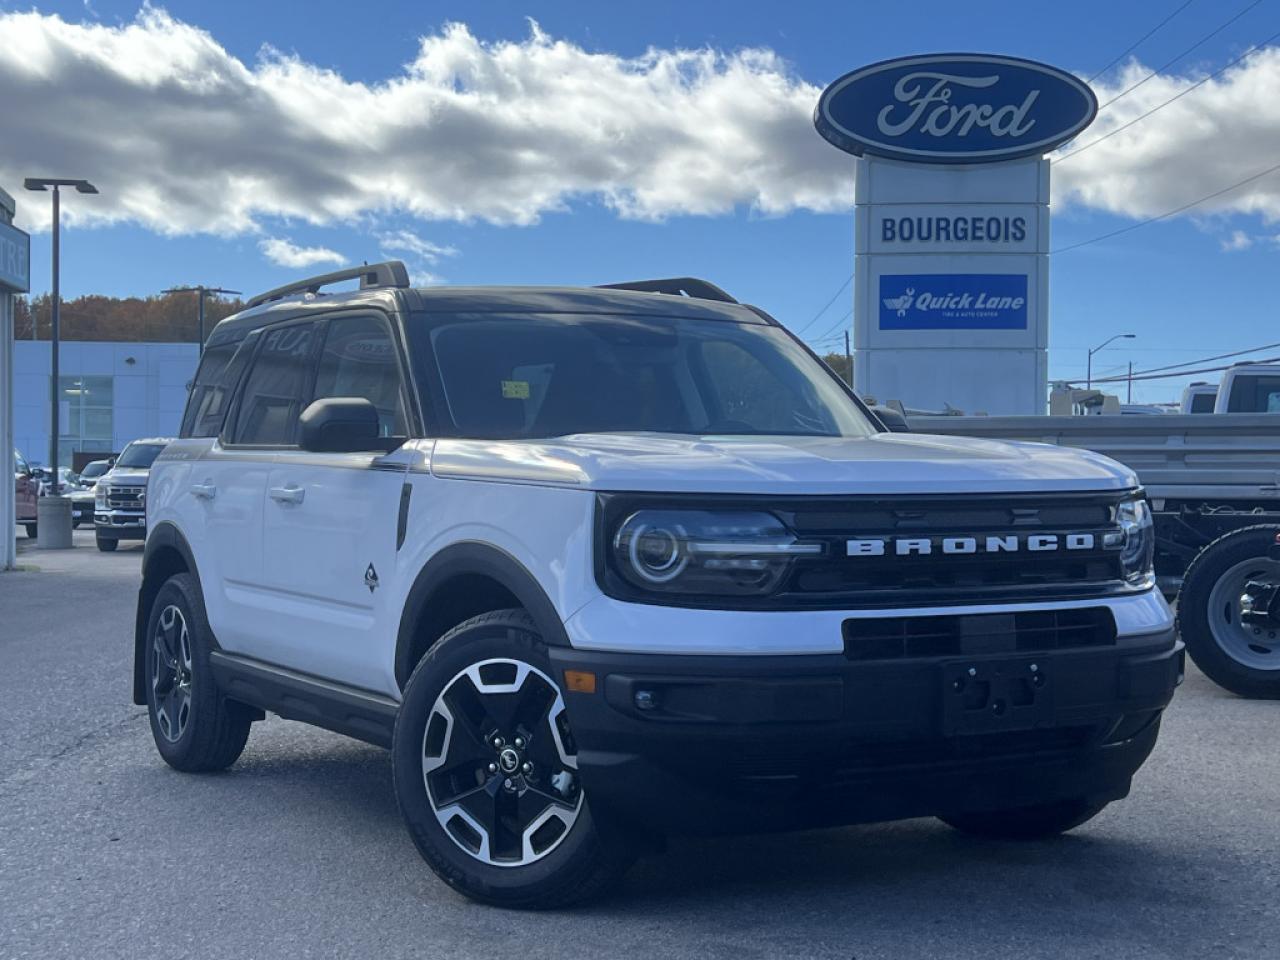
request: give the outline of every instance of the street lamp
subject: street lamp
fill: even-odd
[[[1112,342],[1118,339],[1133,339],[1137,335],[1130,333],[1116,334],[1098,346],[1089,350],[1087,360],[1087,379],[1086,388],[1091,390],[1091,379],[1092,357],[1095,353],[1099,352]]]
[[[88,181],[83,179],[27,178],[23,181],[25,189],[42,193],[52,187],[52,297],[51,338],[51,424],[49,461],[52,474],[52,491],[58,496],[59,386],[60,300],[59,270],[60,266],[60,187],[72,187],[79,194],[98,194],[97,188]]]
[[[218,287],[207,287],[203,285],[192,285],[194,286],[176,287],[167,289],[161,292],[166,295],[188,292],[196,292],[198,296],[198,324],[199,332],[198,353],[202,356],[205,338],[205,299],[207,295],[221,295],[225,294],[240,295],[242,292]]]

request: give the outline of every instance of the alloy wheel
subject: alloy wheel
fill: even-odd
[[[436,699],[426,725],[422,748],[423,774],[429,802],[439,823],[457,846],[482,863],[500,867],[523,866],[545,857],[567,837],[582,809],[583,795],[578,783],[576,755],[560,691],[547,675],[521,660],[497,658],[470,665],[452,678]]]
[[[152,685],[157,723],[163,736],[171,743],[180,739],[189,721],[191,709],[192,659],[190,632],[184,615],[178,606],[170,603],[160,614],[152,640]]]

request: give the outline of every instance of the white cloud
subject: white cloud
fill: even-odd
[[[601,202],[625,218],[658,219],[678,215],[716,215],[743,208],[771,215],[797,210],[846,211],[852,204],[853,161],[817,136],[810,120],[819,90],[770,50],[652,49],[634,59],[589,50],[546,35],[535,24],[522,42],[483,42],[458,23],[421,38],[414,59],[368,84],[268,48],[251,64],[232,56],[211,34],[146,5],[134,21],[125,24],[75,23],[35,12],[0,13],[0,132],[0,184],[41,172],[90,177],[103,191],[98,197],[76,197],[63,208],[70,223],[132,221],[162,233],[259,233],[274,217],[317,224],[347,222],[377,225],[383,217],[527,224],[578,199]],[[1054,201],[1136,217],[1157,215],[1256,173],[1280,159],[1280,49],[1269,47],[1128,130],[1054,166]],[[1202,75],[1155,77],[1105,110],[1076,145],[1086,145],[1190,86]],[[1279,172],[1196,208],[1195,215],[1237,212],[1280,218]],[[413,233],[375,235],[380,247],[404,251],[428,267],[450,253]],[[1104,102],[1150,71],[1133,61],[1097,91]],[[20,222],[39,229],[47,226],[48,204],[21,198]]]
[[[1228,237],[1220,241],[1220,246],[1223,251],[1230,252],[1245,250],[1252,246],[1253,242],[1253,238],[1243,230],[1234,230]]]
[[[590,51],[533,29],[522,42],[483,43],[459,23],[422,38],[415,59],[372,86],[269,49],[252,65],[237,60],[207,32],[146,6],[133,22],[118,26],[69,22],[35,12],[0,14],[0,129],[5,133],[0,180],[11,182],[32,170],[57,169],[92,177],[103,194],[65,206],[69,221],[133,220],[160,232],[249,233],[270,216],[322,223],[397,212],[427,219],[527,224],[579,197],[598,198],[625,217],[655,219],[677,214],[721,214],[740,206],[775,215],[798,208],[842,210],[852,203],[852,160],[819,139],[809,121],[819,89],[798,77],[769,50],[652,50],[634,59]],[[43,227],[44,205],[24,204],[26,222]]]
[[[259,242],[259,249],[270,261],[280,266],[290,268],[303,268],[323,264],[334,264],[341,265],[347,263],[347,258],[336,251],[323,247],[303,247],[296,245],[286,238],[268,238]]]
[[[1093,125],[1060,153],[1064,158],[1052,168],[1054,202],[1076,203],[1132,217],[1157,216],[1266,170],[1280,160],[1280,48],[1271,47],[1255,52],[1234,67],[1129,128],[1068,159],[1064,156],[1115,130],[1185,90],[1204,77],[1205,73],[1182,76],[1158,75],[1102,111]],[[1254,213],[1268,220],[1280,219],[1280,175],[1279,171],[1195,207],[1189,214],[1224,213]],[[1150,68],[1132,61],[1108,84],[1094,87],[1102,104],[1151,73]]]
[[[455,247],[448,245],[440,245],[423,239],[412,231],[403,229],[381,233],[378,236],[381,250],[388,253],[407,252],[427,263],[436,264],[441,258],[455,256],[458,252]]]

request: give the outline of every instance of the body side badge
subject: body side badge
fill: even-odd
[[[371,562],[364,573],[364,582],[371,594],[379,585],[379,580],[375,568]]]

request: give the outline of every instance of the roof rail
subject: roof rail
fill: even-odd
[[[671,278],[633,281],[611,284],[597,285],[600,289],[621,289],[660,293],[736,304],[738,301],[721,288],[711,282],[691,277]]]
[[[402,261],[395,260],[374,264],[369,264],[345,269],[299,281],[279,287],[253,297],[247,303],[250,308],[294,294],[303,293],[318,293],[322,287],[358,278],[360,282],[360,289],[387,287],[406,288],[410,285],[407,270]]]

